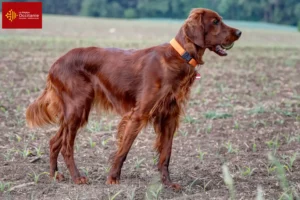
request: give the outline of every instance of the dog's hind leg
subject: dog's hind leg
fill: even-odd
[[[76,166],[74,158],[74,144],[76,135],[79,128],[79,123],[77,120],[73,122],[75,123],[68,123],[65,128],[63,134],[62,147],[61,152],[63,156],[65,162],[72,178],[75,184],[86,184],[87,182],[87,178],[80,175],[78,168]]]
[[[62,141],[62,147],[61,152],[63,156],[65,162],[72,178],[75,184],[86,184],[87,182],[87,178],[80,175],[78,168],[76,166],[74,158],[74,145],[76,136],[78,129],[84,125],[87,121],[87,117],[91,107],[91,101],[85,101],[80,107],[80,103],[75,103],[75,105],[79,105],[78,107],[73,106],[72,101],[69,101],[69,106],[67,106],[66,114],[67,113],[69,113],[65,116],[63,124],[64,125]]]
[[[78,168],[76,166],[74,158],[74,145],[77,132],[79,128],[84,126],[87,123],[89,114],[92,104],[94,97],[94,91],[87,79],[81,83],[79,77],[75,85],[72,86],[77,89],[73,89],[71,94],[63,94],[64,110],[64,120],[62,123],[63,128],[62,145],[61,152],[63,157],[74,183],[79,184],[87,184],[87,178],[80,175]]]
[[[63,127],[64,126],[61,126],[54,137],[52,137],[49,143],[50,149],[50,177],[53,178],[58,179],[56,180],[61,181],[65,178],[64,177],[61,173],[58,173],[57,160],[58,156],[62,146]]]

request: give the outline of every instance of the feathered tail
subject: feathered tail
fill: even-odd
[[[47,84],[47,85],[41,96],[40,96],[32,103],[31,103],[27,109],[26,113],[26,117],[27,125],[30,127],[40,127],[44,125],[51,124],[59,123],[62,121],[63,115],[62,103],[61,100],[57,94],[56,94],[50,79],[48,77]]]

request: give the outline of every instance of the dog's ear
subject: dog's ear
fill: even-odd
[[[204,47],[205,43],[204,38],[204,32],[203,17],[204,11],[202,10],[198,10],[194,9],[196,10],[192,10],[188,18],[185,23],[184,30],[184,32],[188,39],[195,44],[201,47]]]

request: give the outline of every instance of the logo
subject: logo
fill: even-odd
[[[2,28],[5,29],[38,29],[42,28],[42,2],[2,2]]]
[[[5,16],[6,16],[8,20],[12,22],[17,16],[17,15],[12,9],[8,12],[7,12]]]

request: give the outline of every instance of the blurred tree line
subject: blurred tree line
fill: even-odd
[[[128,18],[180,18],[186,18],[191,8],[200,7],[210,8],[218,12],[226,19],[242,20],[261,21],[284,24],[296,25],[300,19],[300,0],[39,0],[43,2],[43,12],[51,14],[82,15],[86,16],[101,17]],[[7,1],[34,1],[32,0],[4,0]]]

